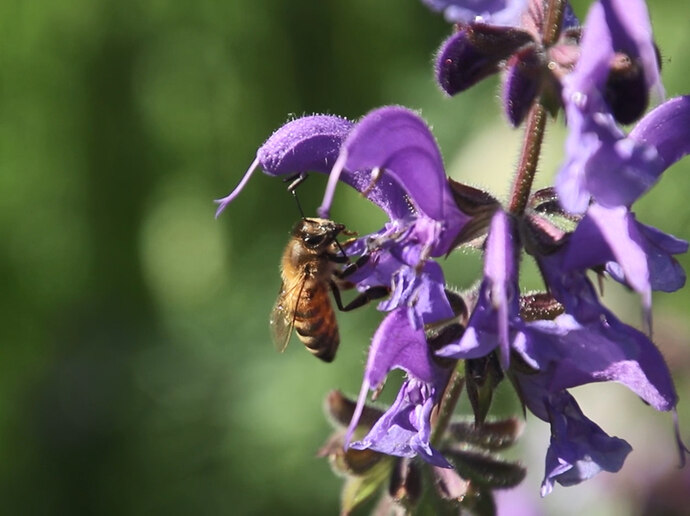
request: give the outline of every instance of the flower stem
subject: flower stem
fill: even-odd
[[[437,410],[432,416],[432,425],[433,429],[430,438],[431,445],[437,445],[439,440],[443,435],[449,423],[460,395],[464,386],[464,373],[461,369],[464,363],[463,361],[458,361],[451,375],[444,391],[443,396]]]
[[[509,212],[517,216],[523,214],[531,193],[532,185],[535,176],[545,131],[546,119],[546,110],[538,99],[531,108],[527,118],[524,141],[518,166],[510,197]],[[432,430],[430,441],[432,445],[437,445],[448,426],[460,395],[464,387],[464,361],[458,361],[445,389],[441,401],[432,417]],[[544,47],[548,47],[554,44],[558,39],[560,33],[567,0],[549,0],[545,11],[542,41]]]
[[[521,215],[524,211],[531,192],[532,184],[536,172],[545,130],[546,110],[538,100],[530,109],[525,128],[525,136],[517,171],[514,181],[509,204],[509,212],[517,216]]]
[[[544,137],[546,118],[546,110],[538,99],[531,108],[526,122],[524,142],[510,197],[509,210],[513,215],[519,216],[523,214],[529,198],[541,151],[541,147]],[[558,39],[560,33],[566,5],[566,0],[549,0],[545,12],[542,39],[543,46],[548,47],[554,44]]]

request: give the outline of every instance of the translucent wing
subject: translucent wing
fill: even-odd
[[[304,276],[291,285],[282,284],[276,301],[271,312],[270,323],[272,338],[276,350],[282,353],[286,348],[289,342],[294,327],[297,309],[304,287],[307,278]]]

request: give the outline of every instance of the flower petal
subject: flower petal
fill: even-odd
[[[340,175],[348,171],[381,170],[382,177],[392,179],[402,190],[386,192],[392,203],[407,204],[409,217],[434,221],[434,233],[430,242],[433,246],[431,256],[439,256],[447,252],[455,237],[469,219],[456,206],[446,178],[440,153],[435,140],[425,122],[410,110],[395,106],[388,106],[373,111],[360,120],[344,143],[339,157],[331,174],[324,199],[318,213],[323,217],[327,217],[336,183]]]
[[[622,323],[611,313],[603,308],[599,320],[583,324],[570,315],[564,314],[551,321],[540,321],[525,324],[520,339],[515,339],[515,348],[530,364],[539,369],[544,389],[551,393],[594,382],[613,381],[623,384],[657,410],[664,411],[672,410],[677,402],[677,396],[670,373],[662,355],[653,343],[642,333]]]
[[[521,47],[533,41],[529,33],[515,28],[486,25],[482,23],[466,26],[446,39],[440,47],[435,60],[436,79],[438,83],[447,94],[452,96],[471,87],[478,82],[499,70],[500,63],[514,53]]]
[[[683,96],[674,98],[662,104],[646,115],[635,127],[630,133],[629,138],[635,141],[649,145],[656,149],[660,160],[659,167],[653,172],[657,177],[665,170],[690,152],[690,96]]]
[[[606,264],[613,278],[629,286],[642,295],[645,306],[649,308],[651,301],[651,290],[674,291],[682,287],[685,282],[685,274],[682,268],[671,255],[685,253],[688,249],[688,243],[637,221],[634,215],[625,208],[607,208],[594,204],[589,209],[586,216],[580,223],[573,234],[566,248],[563,266],[565,271],[580,270]]]
[[[484,261],[484,279],[480,288],[477,304],[472,313],[466,330],[458,342],[450,343],[437,351],[437,355],[461,359],[478,358],[487,354],[499,345],[502,366],[507,369],[509,361],[509,327],[512,320],[518,316],[519,306],[516,261],[517,252],[513,222],[504,212],[499,210],[494,214],[487,239]]]
[[[507,64],[506,76],[503,81],[502,94],[503,107],[509,121],[513,127],[518,127],[527,115],[539,90],[538,74],[541,64],[535,46],[528,46],[511,57]]]
[[[313,170],[326,173],[330,171],[337,158],[342,143],[352,127],[352,123],[340,117],[327,115],[312,115],[290,121],[274,132],[258,150],[256,158],[239,184],[229,195],[216,201],[219,205],[216,213],[217,217],[225,208],[242,190],[257,167],[261,166],[267,174],[273,176],[295,174]]]
[[[627,442],[619,438],[609,436],[597,425],[585,416],[572,396],[565,391],[554,396],[550,396],[546,402],[551,428],[551,439],[545,462],[545,475],[542,485],[541,493],[544,497],[552,491],[554,481],[564,486],[575,485],[594,476],[601,471],[615,472],[619,471],[632,448]]]
[[[563,95],[570,133],[566,142],[566,162],[559,173],[556,184],[561,202],[568,211],[580,213],[586,210],[590,195],[594,196],[599,203],[610,207],[631,204],[653,184],[663,164],[654,147],[635,140],[627,139],[616,125],[610,108],[605,102],[603,94],[610,70],[610,64],[617,50],[625,52],[632,58],[640,60],[648,88],[654,86],[661,92],[656,59],[646,7],[640,0],[633,0],[627,12],[628,3],[617,0],[607,0],[593,4],[588,14],[581,46],[581,56],[573,72],[564,79]]]
[[[438,400],[440,393],[420,382],[411,379],[404,382],[393,404],[375,424],[370,431],[361,441],[350,444],[351,449],[369,449],[382,453],[395,456],[412,458],[418,455],[426,461],[435,466],[446,468],[453,468],[440,453],[430,445],[429,438],[431,431],[430,417],[433,407]]]
[[[370,349],[364,377],[371,386],[376,387],[384,381],[388,372],[395,368],[401,369],[424,383],[432,383],[437,380],[440,370],[430,356],[424,330],[412,328],[405,309],[397,309],[388,314],[384,319],[374,335]]]

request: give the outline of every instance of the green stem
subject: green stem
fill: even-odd
[[[437,411],[432,418],[432,423],[433,429],[430,438],[431,445],[437,445],[447,428],[459,398],[464,386],[464,373],[461,369],[464,363],[463,361],[458,361],[454,370],[450,377]]]

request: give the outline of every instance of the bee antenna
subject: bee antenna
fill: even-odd
[[[282,181],[290,183],[286,189],[292,194],[294,198],[301,216],[303,219],[307,219],[305,215],[296,192],[297,187],[305,181],[308,177],[306,173],[302,172],[286,178]]]
[[[293,191],[291,192],[294,198],[301,216],[303,218],[301,219],[306,219],[306,217],[303,210],[298,197],[295,191]]]
[[[346,258],[348,263],[350,262],[350,258],[349,257],[346,253],[344,249],[338,240],[335,240],[335,242],[337,246],[341,252],[344,257]]]

